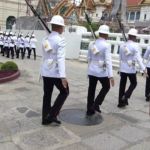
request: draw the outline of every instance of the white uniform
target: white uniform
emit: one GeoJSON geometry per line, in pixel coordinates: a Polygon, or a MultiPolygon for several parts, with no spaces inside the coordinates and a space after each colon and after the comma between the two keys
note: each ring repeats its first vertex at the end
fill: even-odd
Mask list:
{"type": "Polygon", "coordinates": [[[96,40],[95,43],[90,44],[88,54],[88,60],[89,64],[88,71],[88,75],[90,75],[98,77],[113,77],[112,65],[111,56],[111,47],[109,43],[107,43],[105,39],[101,38],[100,38],[96,40]]]}
{"type": "Polygon", "coordinates": [[[146,60],[146,67],[150,68],[150,46],[148,46],[143,58],[146,60]]]}
{"type": "Polygon", "coordinates": [[[10,47],[14,47],[15,45],[14,38],[15,37],[12,36],[8,37],[9,48],[10,47]]]}
{"type": "Polygon", "coordinates": [[[146,79],[145,89],[145,93],[146,101],[150,101],[150,46],[148,46],[143,58],[146,60],[146,64],[148,77],[146,79]]]}
{"type": "Polygon", "coordinates": [[[130,40],[127,41],[127,42],[121,45],[119,53],[120,57],[120,72],[127,73],[136,73],[136,68],[135,63],[138,63],[142,71],[146,70],[145,69],[145,67],[142,61],[142,59],[140,53],[140,48],[137,43],[130,40]]]}
{"type": "Polygon", "coordinates": [[[8,40],[8,36],[4,36],[4,47],[8,47],[9,45],[8,40]]]}
{"type": "Polygon", "coordinates": [[[30,47],[30,39],[31,38],[27,37],[24,39],[25,47],[30,47]]]}
{"type": "Polygon", "coordinates": [[[53,31],[52,32],[48,37],[43,40],[43,42],[44,44],[47,39],[51,47],[51,50],[47,52],[46,50],[45,52],[45,48],[47,48],[47,45],[43,45],[42,50],[43,48],[43,63],[41,69],[41,76],[48,77],[60,78],[64,78],[66,77],[65,68],[65,41],[57,32],[53,31]]]}
{"type": "Polygon", "coordinates": [[[24,38],[23,37],[19,37],[18,40],[18,44],[19,48],[24,48],[24,38]]]}
{"type": "Polygon", "coordinates": [[[35,38],[31,38],[30,41],[30,48],[35,48],[36,50],[36,45],[37,39],[35,38]]]}
{"type": "Polygon", "coordinates": [[[19,42],[18,39],[20,38],[15,35],[14,39],[15,37],[15,44],[16,48],[19,48],[19,42]]]}
{"type": "Polygon", "coordinates": [[[3,39],[4,41],[3,36],[4,35],[0,35],[0,45],[3,45],[4,44],[3,39]]]}

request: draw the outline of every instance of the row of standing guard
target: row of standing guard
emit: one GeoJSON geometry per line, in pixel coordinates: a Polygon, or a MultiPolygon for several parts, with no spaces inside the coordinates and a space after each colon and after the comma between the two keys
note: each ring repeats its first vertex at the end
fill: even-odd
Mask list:
{"type": "Polygon", "coordinates": [[[12,57],[10,58],[14,59],[16,54],[16,58],[19,58],[20,56],[20,52],[21,54],[21,59],[23,59],[25,58],[26,50],[27,52],[27,57],[29,60],[32,52],[33,51],[34,56],[34,60],[36,60],[36,44],[37,40],[33,32],[30,36],[29,33],[28,33],[24,38],[22,33],[18,33],[18,35],[15,34],[17,33],[14,33],[10,31],[11,32],[6,32],[0,31],[0,51],[2,55],[2,56],[6,56],[8,58],[12,57]]]}

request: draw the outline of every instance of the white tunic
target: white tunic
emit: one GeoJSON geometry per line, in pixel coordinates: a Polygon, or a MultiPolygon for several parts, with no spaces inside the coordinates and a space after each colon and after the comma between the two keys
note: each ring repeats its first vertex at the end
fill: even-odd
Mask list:
{"type": "Polygon", "coordinates": [[[3,35],[0,35],[0,45],[3,45],[4,43],[3,44],[4,40],[3,35]]]}
{"type": "Polygon", "coordinates": [[[19,47],[19,40],[18,42],[19,37],[16,36],[15,39],[16,37],[15,41],[15,45],[17,46],[18,49],[19,47]]]}
{"type": "Polygon", "coordinates": [[[138,63],[142,71],[146,70],[145,69],[145,67],[142,61],[141,55],[140,52],[140,47],[137,45],[139,44],[133,41],[129,40],[128,41],[120,46],[119,54],[120,58],[120,72],[129,73],[136,73],[136,68],[135,64],[138,63]]]}
{"type": "Polygon", "coordinates": [[[15,46],[15,42],[13,36],[12,36],[8,37],[9,48],[10,47],[14,47],[15,46]]]}
{"type": "Polygon", "coordinates": [[[148,46],[143,58],[147,60],[146,65],[146,67],[150,68],[150,46],[148,46]]]}
{"type": "Polygon", "coordinates": [[[36,38],[31,38],[30,41],[30,47],[32,48],[36,48],[36,44],[37,40],[36,38]]]}
{"type": "Polygon", "coordinates": [[[52,32],[48,37],[44,39],[42,43],[43,55],[43,62],[41,68],[41,76],[47,77],[64,78],[66,77],[65,68],[65,46],[66,44],[64,38],[62,38],[59,34],[59,33],[52,31],[52,32]],[[48,41],[51,46],[52,50],[47,52],[44,47],[43,42],[44,44],[45,40],[49,40],[48,41]]]}
{"type": "Polygon", "coordinates": [[[4,47],[8,47],[9,45],[8,40],[8,36],[4,36],[4,47]]]}
{"type": "Polygon", "coordinates": [[[98,38],[100,39],[97,39],[94,43],[90,44],[88,54],[88,64],[89,62],[88,69],[88,75],[90,75],[98,77],[113,77],[112,65],[111,54],[111,47],[109,43],[104,39],[102,38],[98,38]]]}
{"type": "Polygon", "coordinates": [[[24,39],[25,47],[30,47],[30,39],[31,38],[27,37],[24,39]]]}
{"type": "Polygon", "coordinates": [[[23,37],[19,37],[18,40],[18,47],[20,48],[24,48],[24,38],[23,37]]]}

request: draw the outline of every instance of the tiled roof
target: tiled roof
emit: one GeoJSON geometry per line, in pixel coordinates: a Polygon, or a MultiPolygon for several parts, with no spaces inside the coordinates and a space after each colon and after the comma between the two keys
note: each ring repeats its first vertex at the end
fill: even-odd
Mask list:
{"type": "Polygon", "coordinates": [[[130,6],[138,6],[138,3],[139,5],[142,0],[127,0],[127,5],[130,6]]]}

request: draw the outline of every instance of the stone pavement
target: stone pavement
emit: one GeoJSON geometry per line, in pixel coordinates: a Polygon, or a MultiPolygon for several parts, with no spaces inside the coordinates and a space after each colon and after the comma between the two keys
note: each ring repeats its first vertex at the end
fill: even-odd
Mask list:
{"type": "MultiPolygon", "coordinates": [[[[16,80],[0,85],[0,150],[150,150],[150,126],[149,103],[145,102],[144,93],[145,78],[138,75],[138,85],[129,102],[129,106],[125,109],[120,109],[116,107],[117,103],[119,80],[118,74],[114,70],[114,74],[116,81],[116,85],[110,91],[101,107],[103,120],[101,124],[97,125],[89,126],[71,124],[63,121],[61,127],[50,126],[41,126],[41,112],[43,91],[42,90],[42,81],[38,82],[39,76],[39,69],[41,58],[37,58],[37,60],[14,60],[18,65],[21,71],[21,76],[16,80]]],[[[66,60],[67,72],[70,88],[70,94],[61,112],[71,109],[79,109],[85,112],[88,83],[86,72],[87,70],[87,64],[76,61],[66,60]]],[[[9,60],[0,56],[0,61],[3,62],[9,60]]],[[[53,99],[54,100],[58,92],[55,88],[53,99]]],[[[101,88],[99,84],[97,88],[101,88]]]]}

